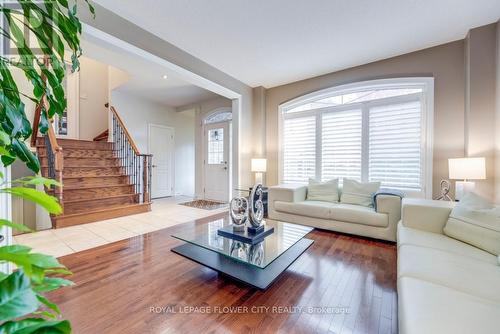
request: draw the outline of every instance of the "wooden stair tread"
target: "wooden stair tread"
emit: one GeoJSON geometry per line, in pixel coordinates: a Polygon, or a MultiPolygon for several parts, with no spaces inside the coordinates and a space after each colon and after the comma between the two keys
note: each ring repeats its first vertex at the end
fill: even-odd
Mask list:
{"type": "Polygon", "coordinates": [[[107,188],[112,187],[126,187],[135,186],[132,184],[117,184],[115,185],[100,185],[90,186],[72,187],[64,187],[64,191],[80,190],[91,189],[107,188]]]}
{"type": "Polygon", "coordinates": [[[128,175],[124,174],[112,174],[108,175],[102,175],[84,176],[64,176],[63,179],[71,179],[88,178],[99,178],[118,177],[129,177],[128,175]]]}
{"type": "MultiPolygon", "coordinates": [[[[88,140],[58,139],[58,144],[62,149],[64,167],[62,171],[62,179],[63,187],[62,200],[63,214],[56,216],[51,216],[53,226],[57,228],[75,225],[151,211],[151,203],[140,203],[141,194],[136,192],[135,183],[130,183],[131,179],[121,161],[115,154],[114,144],[103,140],[94,141],[88,140]]],[[[40,159],[42,175],[47,176],[49,168],[47,149],[43,138],[38,138],[36,146],[37,152],[40,159]]],[[[97,139],[105,136],[104,132],[97,139]]]]}
{"type": "Polygon", "coordinates": [[[135,196],[139,196],[139,194],[133,193],[129,194],[125,194],[121,195],[109,196],[96,197],[87,199],[69,200],[64,201],[64,204],[67,204],[85,202],[99,200],[101,201],[102,200],[112,199],[130,197],[135,196]]]}

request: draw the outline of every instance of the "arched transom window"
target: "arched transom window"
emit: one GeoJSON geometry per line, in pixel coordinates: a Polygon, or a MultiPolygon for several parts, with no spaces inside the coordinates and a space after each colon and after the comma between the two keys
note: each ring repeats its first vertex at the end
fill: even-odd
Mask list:
{"type": "Polygon", "coordinates": [[[232,112],[230,111],[220,111],[222,112],[217,112],[213,114],[208,116],[205,120],[205,124],[220,123],[218,122],[231,121],[232,119],[232,112]]]}
{"type": "Polygon", "coordinates": [[[428,78],[409,78],[371,81],[332,88],[304,96],[280,106],[281,117],[280,124],[280,183],[307,183],[309,178],[324,181],[339,177],[341,184],[344,177],[365,182],[379,181],[385,187],[402,189],[411,194],[422,196],[430,196],[432,168],[432,116],[433,80],[428,78]]]}

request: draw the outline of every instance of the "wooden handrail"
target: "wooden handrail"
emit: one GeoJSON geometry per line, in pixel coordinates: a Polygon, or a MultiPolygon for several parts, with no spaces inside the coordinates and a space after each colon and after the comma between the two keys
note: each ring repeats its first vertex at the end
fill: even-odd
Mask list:
{"type": "MultiPolygon", "coordinates": [[[[63,158],[63,148],[58,144],[53,125],[53,119],[50,119],[48,129],[46,135],[49,140],[52,153],[54,156],[54,162],[55,180],[59,182],[62,186],[55,187],[54,192],[62,208],[63,206],[63,185],[62,187],[64,165],[63,158]]],[[[40,120],[43,110],[49,110],[48,101],[44,92],[40,103],[36,107],[33,121],[31,143],[31,147],[36,147],[39,129],[40,120]]],[[[45,67],[49,65],[49,60],[46,55],[44,58],[45,67]]],[[[42,80],[45,85],[47,81],[46,76],[42,74],[42,80]]]]}
{"type": "Polygon", "coordinates": [[[140,153],[133,139],[129,133],[123,121],[116,110],[113,106],[110,106],[110,109],[120,124],[121,128],[123,129],[126,136],[133,150],[136,155],[144,155],[140,153]]]}

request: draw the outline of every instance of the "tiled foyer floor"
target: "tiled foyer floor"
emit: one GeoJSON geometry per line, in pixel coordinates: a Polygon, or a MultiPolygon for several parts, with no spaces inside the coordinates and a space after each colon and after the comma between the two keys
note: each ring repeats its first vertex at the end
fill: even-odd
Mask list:
{"type": "Polygon", "coordinates": [[[129,238],[175,225],[216,214],[228,209],[207,210],[189,207],[177,204],[191,200],[185,196],[164,199],[154,200],[151,212],[134,215],[58,229],[42,231],[20,235],[14,237],[14,243],[25,245],[33,248],[33,252],[51,255],[58,257],[95,247],[120,240],[129,238]]]}

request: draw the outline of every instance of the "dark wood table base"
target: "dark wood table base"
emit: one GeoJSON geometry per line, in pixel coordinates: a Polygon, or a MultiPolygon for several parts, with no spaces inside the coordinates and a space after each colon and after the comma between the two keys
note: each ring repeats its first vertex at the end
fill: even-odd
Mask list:
{"type": "Polygon", "coordinates": [[[309,239],[303,238],[296,243],[271,263],[263,269],[256,266],[244,263],[199,246],[188,243],[172,248],[172,251],[205,266],[239,281],[262,290],[267,289],[298,257],[312,245],[314,241],[309,239]]]}

